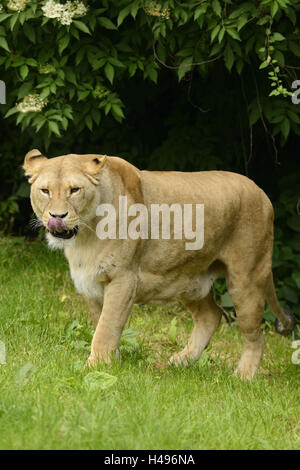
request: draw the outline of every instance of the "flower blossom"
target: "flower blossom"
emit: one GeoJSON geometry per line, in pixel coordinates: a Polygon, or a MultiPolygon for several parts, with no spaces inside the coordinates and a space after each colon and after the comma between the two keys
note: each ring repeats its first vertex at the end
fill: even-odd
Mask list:
{"type": "Polygon", "coordinates": [[[41,99],[39,94],[33,93],[26,95],[21,102],[17,104],[17,108],[19,112],[25,113],[30,112],[40,112],[45,107],[47,103],[47,99],[41,99]]]}

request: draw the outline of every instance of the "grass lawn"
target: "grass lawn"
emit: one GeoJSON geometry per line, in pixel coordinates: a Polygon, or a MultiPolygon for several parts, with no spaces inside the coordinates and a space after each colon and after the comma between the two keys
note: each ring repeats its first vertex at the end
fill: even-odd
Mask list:
{"type": "Polygon", "coordinates": [[[26,243],[16,240],[0,240],[0,340],[6,345],[6,365],[0,365],[0,449],[235,449],[300,449],[300,365],[291,364],[291,338],[282,338],[266,325],[267,340],[264,357],[258,374],[252,382],[243,382],[233,375],[241,350],[241,335],[236,325],[230,326],[224,321],[199,362],[187,368],[167,367],[167,360],[171,354],[184,346],[192,326],[190,316],[178,305],[165,307],[135,306],[121,345],[121,361],[92,372],[85,367],[93,330],[86,306],[75,290],[69,276],[67,264],[61,253],[50,252],[42,243],[26,243]]]}

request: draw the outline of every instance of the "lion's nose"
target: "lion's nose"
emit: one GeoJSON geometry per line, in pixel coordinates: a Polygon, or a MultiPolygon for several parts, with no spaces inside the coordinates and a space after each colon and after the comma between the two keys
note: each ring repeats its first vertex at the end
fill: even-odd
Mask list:
{"type": "Polygon", "coordinates": [[[50,216],[56,218],[56,217],[59,218],[65,218],[68,214],[68,212],[67,212],[63,214],[53,214],[50,212],[49,211],[50,216]]]}

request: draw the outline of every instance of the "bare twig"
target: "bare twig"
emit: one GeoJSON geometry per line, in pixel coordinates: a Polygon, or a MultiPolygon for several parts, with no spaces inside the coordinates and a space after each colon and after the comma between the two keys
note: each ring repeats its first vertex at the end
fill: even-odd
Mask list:
{"type": "MultiPolygon", "coordinates": [[[[156,49],[156,45],[157,41],[154,41],[153,44],[153,53],[156,60],[162,65],[167,68],[172,70],[176,70],[179,69],[180,66],[172,66],[168,65],[161,60],[158,56],[156,49]]],[[[217,60],[222,57],[223,54],[220,54],[220,55],[214,58],[204,61],[197,63],[184,64],[184,67],[197,66],[212,62],[216,61],[217,60]]]]}

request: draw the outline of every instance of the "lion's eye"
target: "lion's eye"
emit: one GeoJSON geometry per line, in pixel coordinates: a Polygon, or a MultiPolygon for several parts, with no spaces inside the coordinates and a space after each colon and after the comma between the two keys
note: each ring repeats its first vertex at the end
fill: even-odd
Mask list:
{"type": "Polygon", "coordinates": [[[70,193],[72,194],[77,193],[80,189],[81,188],[73,187],[75,188],[71,188],[70,193]]]}
{"type": "Polygon", "coordinates": [[[45,194],[49,194],[49,190],[45,188],[41,188],[41,191],[45,194]]]}

